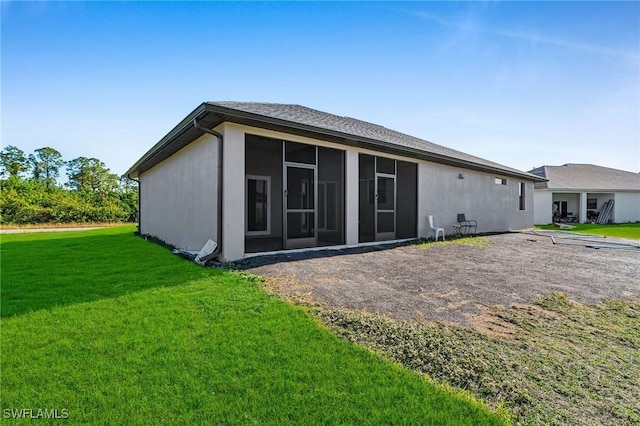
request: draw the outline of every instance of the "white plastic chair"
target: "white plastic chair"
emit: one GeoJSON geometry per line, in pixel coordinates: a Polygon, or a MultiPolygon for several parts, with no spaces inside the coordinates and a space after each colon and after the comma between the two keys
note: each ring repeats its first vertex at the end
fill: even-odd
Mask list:
{"type": "Polygon", "coordinates": [[[436,217],[432,215],[428,215],[428,219],[430,227],[430,230],[427,236],[427,239],[432,232],[434,235],[435,241],[439,240],[438,239],[438,234],[441,233],[444,242],[445,238],[444,228],[442,228],[438,227],[438,222],[436,217]]]}

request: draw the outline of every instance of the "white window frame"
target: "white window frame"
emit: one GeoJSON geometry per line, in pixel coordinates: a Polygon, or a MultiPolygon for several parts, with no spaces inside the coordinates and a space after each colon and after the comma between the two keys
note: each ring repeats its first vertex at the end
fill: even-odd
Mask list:
{"type": "Polygon", "coordinates": [[[245,182],[245,235],[250,236],[271,235],[271,176],[250,175],[246,175],[245,182]],[[249,198],[249,194],[248,189],[250,180],[261,181],[266,181],[267,193],[267,227],[266,231],[248,231],[248,220],[249,198]]]}

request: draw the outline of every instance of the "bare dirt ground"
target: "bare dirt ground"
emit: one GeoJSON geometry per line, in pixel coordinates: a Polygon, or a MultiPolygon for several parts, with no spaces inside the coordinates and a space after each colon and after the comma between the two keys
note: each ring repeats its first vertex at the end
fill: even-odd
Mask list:
{"type": "MultiPolygon", "coordinates": [[[[597,249],[568,245],[554,245],[549,237],[522,233],[512,233],[484,237],[471,245],[455,242],[429,244],[425,246],[410,245],[384,249],[380,247],[300,253],[252,258],[240,262],[236,266],[267,278],[266,286],[286,298],[331,308],[363,310],[402,320],[451,323],[463,326],[471,326],[489,306],[509,307],[528,303],[555,292],[567,293],[570,299],[584,303],[597,303],[604,300],[640,300],[640,252],[614,249],[597,249]]],[[[637,245],[637,241],[606,238],[612,242],[630,242],[637,245]]]]}

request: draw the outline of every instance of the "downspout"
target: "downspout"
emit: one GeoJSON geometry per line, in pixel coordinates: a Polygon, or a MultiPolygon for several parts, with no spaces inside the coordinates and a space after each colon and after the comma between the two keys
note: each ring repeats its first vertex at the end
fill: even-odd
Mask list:
{"type": "Polygon", "coordinates": [[[222,222],[223,211],[222,207],[223,193],[223,135],[215,130],[201,126],[196,116],[193,120],[194,127],[199,130],[217,137],[218,139],[218,186],[217,209],[217,247],[211,255],[210,257],[213,258],[217,257],[221,254],[222,242],[222,235],[223,231],[222,222]]]}
{"type": "Polygon", "coordinates": [[[138,223],[137,230],[138,234],[141,234],[141,184],[139,179],[134,179],[128,176],[126,176],[130,179],[134,181],[138,184],[137,186],[138,196],[137,205],[138,203],[137,215],[137,219],[138,223]]]}

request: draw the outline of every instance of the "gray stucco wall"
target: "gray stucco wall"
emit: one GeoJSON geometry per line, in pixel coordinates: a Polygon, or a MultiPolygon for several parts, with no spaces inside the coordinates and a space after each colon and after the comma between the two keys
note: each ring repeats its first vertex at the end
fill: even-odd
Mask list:
{"type": "Polygon", "coordinates": [[[640,193],[636,192],[622,193],[624,192],[615,193],[614,216],[614,221],[618,223],[640,221],[640,193]]]}
{"type": "Polygon", "coordinates": [[[552,192],[545,190],[537,190],[534,194],[534,224],[548,224],[552,223],[553,219],[553,211],[552,192]]]}
{"type": "Polygon", "coordinates": [[[452,234],[452,227],[457,221],[457,213],[464,213],[467,219],[477,220],[478,224],[477,232],[494,232],[523,229],[533,226],[533,197],[534,193],[533,182],[505,176],[422,161],[419,165],[419,220],[420,236],[425,236],[428,231],[427,216],[431,214],[436,216],[440,227],[445,228],[445,234],[452,234]],[[525,210],[520,210],[518,200],[519,186],[520,182],[525,182],[525,210]],[[495,177],[507,179],[507,185],[495,184],[495,177]]]}
{"type": "Polygon", "coordinates": [[[140,233],[156,237],[179,248],[190,250],[200,250],[208,239],[217,240],[217,209],[217,139],[208,134],[201,137],[169,158],[140,175],[140,233]]]}

